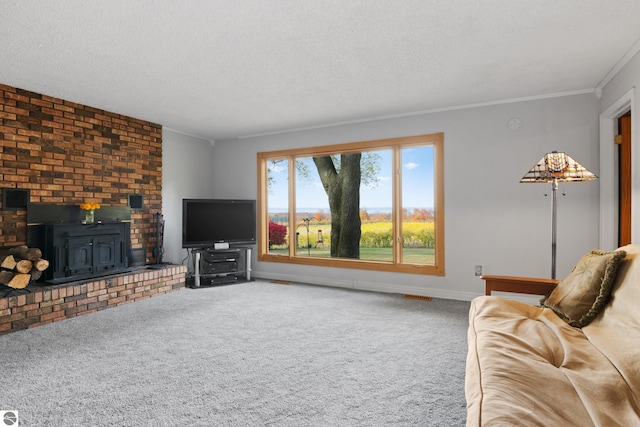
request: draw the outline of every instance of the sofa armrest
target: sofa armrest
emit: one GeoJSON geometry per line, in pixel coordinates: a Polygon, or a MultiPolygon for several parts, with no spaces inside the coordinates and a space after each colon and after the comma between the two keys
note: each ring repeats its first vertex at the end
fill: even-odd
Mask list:
{"type": "Polygon", "coordinates": [[[552,291],[560,281],[557,279],[535,278],[512,276],[484,275],[480,277],[485,281],[485,294],[490,296],[492,291],[510,292],[528,294],[541,295],[545,295],[552,291]]]}

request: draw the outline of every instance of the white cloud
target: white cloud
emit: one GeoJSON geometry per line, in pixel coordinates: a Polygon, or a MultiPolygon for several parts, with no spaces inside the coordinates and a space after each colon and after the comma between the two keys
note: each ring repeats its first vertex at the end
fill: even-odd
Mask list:
{"type": "Polygon", "coordinates": [[[283,166],[276,164],[271,164],[267,166],[269,170],[270,171],[274,173],[281,173],[287,169],[283,166]]]}
{"type": "Polygon", "coordinates": [[[410,162],[405,164],[404,163],[403,167],[409,170],[412,170],[419,167],[420,166],[418,163],[412,162],[410,162]]]}

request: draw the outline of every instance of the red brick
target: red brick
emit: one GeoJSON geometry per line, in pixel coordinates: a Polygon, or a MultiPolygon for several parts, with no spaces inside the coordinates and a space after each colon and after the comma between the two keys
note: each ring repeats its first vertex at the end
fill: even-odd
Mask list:
{"type": "Polygon", "coordinates": [[[65,302],[65,300],[61,298],[54,300],[49,300],[41,302],[40,305],[41,308],[46,307],[53,306],[65,302]]]}
{"type": "Polygon", "coordinates": [[[95,291],[91,291],[87,293],[87,297],[95,297],[105,295],[108,293],[107,289],[99,289],[95,291]]]}
{"type": "Polygon", "coordinates": [[[115,292],[119,292],[125,290],[125,286],[121,284],[122,285],[116,286],[109,288],[109,292],[111,293],[115,292]]]}
{"type": "Polygon", "coordinates": [[[26,313],[24,312],[19,312],[21,313],[10,314],[12,315],[4,316],[0,317],[0,323],[4,323],[11,322],[22,319],[26,317],[26,313]]]}
{"type": "Polygon", "coordinates": [[[32,303],[34,304],[29,304],[18,306],[12,308],[12,312],[15,313],[32,310],[37,309],[40,307],[38,303],[32,303]]]}
{"type": "Polygon", "coordinates": [[[70,112],[74,112],[75,110],[74,108],[59,104],[60,103],[56,103],[54,106],[54,108],[58,110],[70,112]]]}
{"type": "Polygon", "coordinates": [[[143,293],[141,292],[137,292],[139,293],[134,293],[127,295],[127,300],[135,300],[139,299],[143,297],[143,293]]]}
{"type": "Polygon", "coordinates": [[[50,307],[44,307],[29,311],[26,314],[27,317],[41,316],[43,314],[51,313],[53,310],[53,306],[48,306],[50,307]]]}
{"type": "Polygon", "coordinates": [[[38,317],[27,317],[27,318],[19,320],[13,322],[13,329],[15,330],[26,329],[32,325],[41,321],[38,317]]]}
{"type": "Polygon", "coordinates": [[[0,117],[1,119],[16,120],[16,115],[13,113],[4,112],[0,112],[0,117]]]}
{"type": "Polygon", "coordinates": [[[58,318],[62,318],[66,317],[64,311],[54,311],[52,312],[41,315],[40,320],[43,321],[50,320],[58,318]]]}
{"type": "Polygon", "coordinates": [[[15,296],[9,297],[8,302],[8,307],[11,308],[24,305],[26,304],[26,296],[24,295],[17,295],[19,296],[15,296]]]}
{"type": "Polygon", "coordinates": [[[63,313],[70,317],[74,316],[78,313],[80,313],[87,310],[87,306],[85,305],[78,305],[78,306],[67,308],[63,313]]]}
{"type": "Polygon", "coordinates": [[[114,298],[110,298],[108,301],[108,305],[117,305],[127,300],[125,296],[119,296],[121,297],[114,298]]]}
{"type": "Polygon", "coordinates": [[[108,304],[106,300],[102,301],[98,301],[94,303],[88,304],[88,309],[91,310],[102,308],[102,307],[106,307],[108,304]]]}
{"type": "Polygon", "coordinates": [[[31,98],[30,101],[32,104],[47,108],[52,108],[53,106],[53,102],[48,101],[40,99],[35,98],[31,98]]]}
{"type": "Polygon", "coordinates": [[[79,306],[97,302],[97,297],[93,297],[89,298],[85,298],[80,300],[78,300],[76,304],[79,306]]]}

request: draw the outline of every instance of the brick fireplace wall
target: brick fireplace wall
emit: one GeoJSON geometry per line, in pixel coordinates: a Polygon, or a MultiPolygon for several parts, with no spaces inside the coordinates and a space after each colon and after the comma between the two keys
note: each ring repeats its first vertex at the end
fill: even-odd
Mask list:
{"type": "MultiPolygon", "coordinates": [[[[147,258],[153,261],[153,249],[155,245],[155,214],[161,212],[162,172],[162,129],[160,125],[60,99],[0,84],[0,192],[4,188],[30,189],[30,203],[77,205],[84,202],[95,202],[108,206],[127,206],[129,194],[143,195],[144,209],[132,211],[131,244],[133,249],[145,248],[147,258]]],[[[13,246],[26,243],[26,211],[0,210],[0,246],[13,246]]]]}

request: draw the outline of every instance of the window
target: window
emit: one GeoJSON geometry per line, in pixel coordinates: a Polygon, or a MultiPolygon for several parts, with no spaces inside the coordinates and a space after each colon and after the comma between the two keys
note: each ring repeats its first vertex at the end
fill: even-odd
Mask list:
{"type": "Polygon", "coordinates": [[[258,260],[264,261],[438,275],[444,275],[444,260],[443,133],[259,153],[258,166],[259,187],[258,260]]]}

